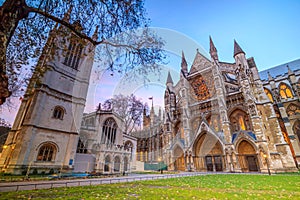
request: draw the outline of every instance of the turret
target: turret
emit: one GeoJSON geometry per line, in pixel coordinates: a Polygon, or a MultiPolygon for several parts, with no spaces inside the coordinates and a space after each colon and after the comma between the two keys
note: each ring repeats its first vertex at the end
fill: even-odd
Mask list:
{"type": "Polygon", "coordinates": [[[245,56],[245,52],[244,52],[236,41],[235,39],[234,42],[234,58],[239,54],[244,54],[245,56]]]}
{"type": "Polygon", "coordinates": [[[251,70],[250,69],[247,60],[245,56],[245,53],[236,41],[235,39],[234,42],[234,57],[236,64],[237,67],[235,71],[239,81],[243,79],[250,78],[250,77],[252,78],[251,70]]]}

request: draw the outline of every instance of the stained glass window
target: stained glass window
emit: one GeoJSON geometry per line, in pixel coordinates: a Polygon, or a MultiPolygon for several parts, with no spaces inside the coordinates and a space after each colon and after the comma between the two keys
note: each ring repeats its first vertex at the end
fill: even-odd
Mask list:
{"type": "Polygon", "coordinates": [[[264,87],[264,91],[272,103],[273,102],[274,102],[273,96],[272,95],[270,91],[271,90],[269,90],[265,88],[264,87]]]}
{"type": "Polygon", "coordinates": [[[288,84],[282,83],[281,83],[279,87],[280,93],[281,98],[285,99],[289,98],[293,98],[293,95],[291,89],[286,85],[288,84]]]}
{"type": "Polygon", "coordinates": [[[205,100],[211,97],[210,96],[209,88],[208,88],[204,79],[202,76],[198,76],[197,78],[191,81],[191,85],[193,89],[194,95],[198,100],[205,100]]]}
{"type": "Polygon", "coordinates": [[[116,139],[117,129],[117,125],[114,119],[112,118],[108,118],[104,123],[102,128],[102,132],[101,143],[106,144],[114,144],[116,139]]]}

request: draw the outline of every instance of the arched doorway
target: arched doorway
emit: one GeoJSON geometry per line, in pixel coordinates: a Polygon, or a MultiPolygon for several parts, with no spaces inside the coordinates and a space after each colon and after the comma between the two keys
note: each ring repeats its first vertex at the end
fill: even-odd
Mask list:
{"type": "Polygon", "coordinates": [[[185,164],[184,157],[184,153],[181,147],[177,145],[174,149],[173,153],[174,157],[174,170],[185,171],[185,164]]]}
{"type": "Polygon", "coordinates": [[[224,165],[224,159],[223,150],[222,146],[220,142],[216,137],[211,134],[204,133],[195,141],[194,146],[194,161],[195,167],[197,171],[223,171],[224,165]]]}
{"type": "Polygon", "coordinates": [[[120,170],[120,163],[121,165],[120,160],[119,156],[116,156],[114,159],[114,172],[119,172],[120,170]]]}
{"type": "Polygon", "coordinates": [[[259,171],[258,164],[257,155],[253,146],[248,142],[244,140],[240,142],[238,146],[238,156],[240,165],[242,172],[255,172],[259,171]]]}
{"type": "Polygon", "coordinates": [[[110,156],[107,155],[105,158],[104,168],[104,172],[109,172],[110,170],[110,156]]]}
{"type": "Polygon", "coordinates": [[[124,157],[124,172],[127,172],[128,170],[128,158],[126,157],[124,157]]]}

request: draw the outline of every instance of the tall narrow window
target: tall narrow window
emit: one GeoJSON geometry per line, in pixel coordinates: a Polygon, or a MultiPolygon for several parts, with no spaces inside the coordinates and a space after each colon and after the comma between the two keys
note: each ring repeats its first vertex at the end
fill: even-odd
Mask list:
{"type": "Polygon", "coordinates": [[[240,129],[242,130],[246,130],[245,124],[244,121],[243,116],[240,115],[239,117],[239,121],[240,129]]]}
{"type": "Polygon", "coordinates": [[[236,110],[230,114],[229,119],[230,117],[231,129],[232,133],[239,131],[250,130],[251,130],[251,123],[249,117],[247,113],[241,110],[238,109],[236,110]]]}
{"type": "Polygon", "coordinates": [[[281,83],[279,87],[280,93],[281,98],[285,99],[289,98],[293,98],[293,96],[292,92],[290,88],[287,84],[283,83],[281,83]]]}
{"type": "Polygon", "coordinates": [[[45,143],[47,144],[43,144],[40,148],[38,152],[37,161],[44,161],[46,162],[53,161],[55,157],[56,152],[56,148],[53,144],[49,143],[45,143]]]}
{"type": "Polygon", "coordinates": [[[64,62],[64,64],[74,69],[78,69],[79,64],[83,48],[82,44],[75,44],[74,42],[70,42],[69,46],[67,50],[66,56],[64,62]]]}
{"type": "Polygon", "coordinates": [[[106,144],[114,144],[116,139],[117,127],[117,125],[114,119],[112,118],[108,118],[104,123],[102,128],[102,132],[101,143],[106,144]]]}
{"type": "Polygon", "coordinates": [[[264,88],[264,91],[272,103],[274,102],[273,96],[272,95],[270,91],[271,90],[269,90],[266,88],[264,88]]]}
{"type": "Polygon", "coordinates": [[[79,139],[77,147],[77,151],[75,152],[79,153],[83,153],[86,154],[87,152],[87,150],[84,144],[81,140],[82,139],[79,139]]]}
{"type": "Polygon", "coordinates": [[[119,172],[120,170],[120,166],[121,162],[120,164],[120,159],[117,155],[114,159],[114,170],[115,172],[119,172]]]}
{"type": "Polygon", "coordinates": [[[110,157],[107,155],[105,158],[104,171],[105,172],[109,172],[110,170],[110,157]]]}

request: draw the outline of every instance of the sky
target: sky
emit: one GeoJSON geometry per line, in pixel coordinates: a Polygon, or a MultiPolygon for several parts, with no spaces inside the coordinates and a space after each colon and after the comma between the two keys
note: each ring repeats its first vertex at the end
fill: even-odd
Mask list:
{"type": "MultiPolygon", "coordinates": [[[[181,60],[181,53],[183,50],[190,68],[196,53],[196,48],[204,55],[208,56],[209,46],[209,36],[211,36],[218,51],[219,60],[226,62],[234,62],[233,55],[233,45],[234,39],[237,41],[246,54],[246,57],[254,57],[257,66],[259,71],[285,63],[300,58],[300,11],[300,0],[294,0],[227,0],[146,0],[144,4],[151,22],[151,27],[155,31],[165,40],[166,44],[164,48],[168,54],[168,64],[163,66],[162,74],[158,77],[151,74],[150,81],[145,88],[144,82],[127,83],[118,75],[111,76],[110,73],[105,73],[97,80],[91,80],[85,112],[89,112],[94,111],[99,102],[111,97],[115,94],[121,93],[126,94],[133,93],[143,101],[151,104],[149,97],[153,96],[154,105],[156,109],[163,105],[163,98],[165,87],[165,83],[168,71],[170,71],[175,84],[178,79],[181,60]]],[[[18,106],[10,112],[4,110],[3,114],[5,119],[12,123],[18,106]]]]}

